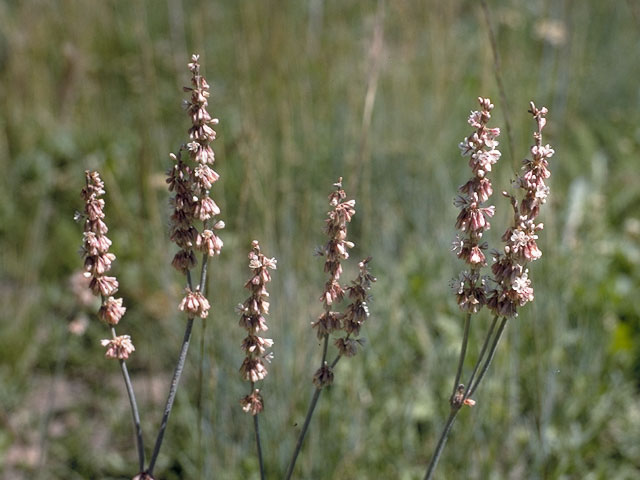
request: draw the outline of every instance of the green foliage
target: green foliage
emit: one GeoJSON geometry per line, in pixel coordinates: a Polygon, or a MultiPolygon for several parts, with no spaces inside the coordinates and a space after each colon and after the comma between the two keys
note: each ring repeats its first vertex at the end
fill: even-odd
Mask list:
{"type": "MultiPolygon", "coordinates": [[[[129,365],[140,400],[147,448],[158,423],[185,321],[177,311],[183,280],[169,268],[172,251],[166,237],[168,208],[163,173],[169,166],[168,154],[185,141],[188,121],[180,107],[189,54],[197,51],[213,92],[209,111],[221,120],[215,147],[221,180],[212,191],[226,224],[223,255],[212,262],[210,273],[211,318],[196,327],[185,373],[157,468],[158,478],[258,478],[251,419],[238,407],[246,388],[239,378],[241,332],[232,308],[243,299],[248,245],[255,237],[280,262],[274,276],[270,330],[276,356],[263,389],[267,411],[260,417],[268,478],[281,478],[303,419],[320,353],[310,322],[321,312],[322,262],[311,255],[321,241],[327,194],[339,175],[358,208],[349,236],[356,242],[355,259],[372,253],[376,283],[363,353],[338,365],[335,384],[322,396],[296,470],[298,478],[421,478],[445,419],[463,323],[447,284],[461,267],[449,250],[455,214],[451,199],[467,175],[456,145],[469,131],[464,119],[480,94],[495,102],[494,124],[504,126],[486,28],[477,2],[384,2],[384,40],[370,128],[363,128],[363,112],[373,64],[370,51],[377,17],[376,2],[61,1],[52,3],[31,1],[0,3],[0,225],[2,328],[0,345],[0,470],[4,478],[132,478],[136,461],[127,401],[115,363],[105,360],[98,340],[107,333],[89,308],[85,313],[71,297],[68,276],[80,267],[80,226],[73,222],[85,169],[99,169],[106,184],[107,216],[126,313],[121,332],[131,334],[137,349],[129,365]],[[80,337],[67,334],[67,323],[82,314],[91,316],[88,331],[80,337]]],[[[509,158],[505,135],[494,183],[502,190],[528,151],[533,124],[526,112],[529,99],[550,109],[546,140],[554,146],[552,196],[544,214],[543,259],[531,267],[537,300],[511,322],[487,379],[475,396],[478,404],[460,414],[438,469],[438,478],[637,478],[640,467],[639,433],[640,311],[635,296],[640,288],[640,174],[636,165],[640,151],[637,26],[629,4],[586,1],[562,8],[560,3],[522,0],[491,6],[501,58],[516,158],[509,158]]],[[[490,236],[498,238],[508,220],[506,200],[495,197],[498,212],[490,236]]],[[[472,326],[471,360],[490,320],[482,315],[472,326]]]]}

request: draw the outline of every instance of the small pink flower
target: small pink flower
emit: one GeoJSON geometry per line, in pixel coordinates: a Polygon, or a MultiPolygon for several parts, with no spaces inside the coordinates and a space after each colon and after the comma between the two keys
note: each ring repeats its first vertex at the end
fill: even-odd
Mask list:
{"type": "Polygon", "coordinates": [[[200,182],[205,189],[210,189],[215,182],[219,179],[219,175],[212,169],[205,164],[201,164],[196,167],[194,171],[194,175],[196,179],[200,182]]]}
{"type": "Polygon", "coordinates": [[[84,266],[85,271],[89,273],[95,277],[103,275],[110,270],[112,262],[116,259],[115,255],[111,253],[96,254],[98,255],[86,256],[84,266]]]}
{"type": "Polygon", "coordinates": [[[105,354],[107,358],[126,360],[135,349],[132,343],[129,335],[123,335],[110,339],[103,339],[100,343],[108,348],[105,354]]]}
{"type": "Polygon", "coordinates": [[[264,379],[268,373],[268,372],[261,357],[246,357],[240,369],[242,376],[246,381],[256,382],[264,379]]]}
{"type": "Polygon", "coordinates": [[[469,263],[472,265],[484,265],[485,263],[485,256],[478,245],[476,245],[471,248],[469,258],[469,263]]]}
{"type": "Polygon", "coordinates": [[[263,399],[259,392],[259,389],[255,389],[252,393],[244,397],[241,401],[243,411],[249,413],[254,416],[262,412],[264,407],[263,399]]]}
{"type": "Polygon", "coordinates": [[[102,219],[106,216],[103,211],[105,205],[105,201],[103,199],[99,199],[92,197],[87,201],[85,210],[88,218],[91,222],[97,221],[102,219]]]}
{"type": "Polygon", "coordinates": [[[206,229],[201,234],[196,237],[196,245],[197,249],[205,253],[211,257],[215,255],[220,253],[223,246],[223,242],[212,230],[206,229]]]}
{"type": "Polygon", "coordinates": [[[104,276],[98,277],[92,277],[89,285],[91,289],[95,295],[112,296],[118,289],[119,285],[116,277],[104,276]]]}
{"type": "Polygon", "coordinates": [[[194,292],[187,288],[185,297],[184,297],[179,305],[179,310],[186,312],[191,317],[198,316],[202,318],[207,318],[210,307],[208,300],[198,291],[194,292]]]}
{"type": "Polygon", "coordinates": [[[126,311],[126,309],[123,305],[123,298],[115,299],[111,296],[106,299],[98,312],[98,316],[109,325],[117,325],[122,317],[126,311]]]}
{"type": "Polygon", "coordinates": [[[83,235],[84,247],[88,255],[98,255],[107,252],[112,243],[110,239],[103,235],[98,235],[91,231],[85,231],[83,235]]]}
{"type": "Polygon", "coordinates": [[[256,335],[249,334],[243,341],[242,345],[242,349],[246,352],[247,355],[252,354],[261,356],[265,353],[267,348],[272,348],[274,341],[271,339],[260,337],[256,335]]]}
{"type": "Polygon", "coordinates": [[[512,284],[512,289],[515,293],[518,300],[520,306],[522,306],[534,299],[534,292],[531,286],[531,281],[528,277],[528,270],[525,270],[522,275],[515,278],[512,284]]]}
{"type": "Polygon", "coordinates": [[[220,214],[220,210],[216,203],[209,196],[205,196],[196,204],[195,211],[195,216],[199,219],[203,221],[220,214]]]}

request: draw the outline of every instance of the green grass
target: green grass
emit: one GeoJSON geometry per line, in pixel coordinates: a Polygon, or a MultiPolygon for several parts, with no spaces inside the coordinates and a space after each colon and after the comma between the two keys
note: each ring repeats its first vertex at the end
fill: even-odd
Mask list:
{"type": "MultiPolygon", "coordinates": [[[[140,398],[147,446],[156,430],[185,321],[177,311],[183,281],[169,266],[173,249],[166,238],[168,201],[162,173],[171,165],[167,154],[185,141],[188,121],[180,107],[189,54],[197,51],[212,89],[210,112],[222,120],[214,146],[221,178],[212,194],[223,210],[225,247],[210,269],[212,313],[205,326],[197,324],[187,366],[156,471],[159,478],[258,478],[251,422],[237,403],[248,387],[239,379],[242,335],[232,308],[245,297],[246,253],[253,238],[279,260],[273,283],[270,327],[276,357],[263,388],[267,408],[261,424],[268,477],[281,478],[312,392],[311,378],[321,353],[309,324],[321,312],[322,262],[311,254],[321,242],[327,195],[339,175],[358,208],[349,234],[356,243],[354,260],[372,253],[376,283],[365,352],[338,365],[335,383],[322,397],[297,467],[298,479],[421,478],[443,424],[463,323],[447,283],[463,267],[449,251],[456,212],[451,201],[468,174],[456,144],[469,132],[465,120],[478,95],[490,96],[496,105],[493,124],[504,126],[486,27],[477,2],[384,2],[384,37],[370,127],[363,129],[363,111],[372,68],[371,50],[378,2],[56,1],[0,3],[0,300],[2,304],[0,347],[0,469],[4,478],[132,478],[136,461],[126,396],[115,363],[104,360],[99,341],[107,332],[94,316],[84,337],[67,335],[67,322],[81,313],[68,290],[68,276],[79,267],[80,226],[73,222],[85,169],[100,169],[107,187],[107,215],[121,290],[129,310],[119,331],[132,334],[137,350],[129,366],[140,398]],[[41,432],[47,425],[46,457],[42,457],[41,432]],[[52,381],[57,385],[54,403],[47,400],[52,381]]],[[[459,416],[438,469],[439,478],[628,479],[639,476],[640,307],[634,299],[640,286],[640,172],[640,121],[638,12],[631,2],[490,2],[510,110],[516,159],[508,157],[505,137],[494,183],[505,186],[530,146],[533,123],[526,112],[529,100],[550,109],[546,140],[554,146],[552,196],[544,212],[543,259],[531,267],[537,299],[509,327],[489,375],[475,397],[479,404],[459,416]],[[557,20],[566,32],[565,42],[555,46],[537,35],[545,19],[557,20]]],[[[495,196],[498,212],[491,234],[499,237],[508,220],[507,201],[495,196]]],[[[471,328],[476,346],[490,318],[481,315],[471,328]]]]}

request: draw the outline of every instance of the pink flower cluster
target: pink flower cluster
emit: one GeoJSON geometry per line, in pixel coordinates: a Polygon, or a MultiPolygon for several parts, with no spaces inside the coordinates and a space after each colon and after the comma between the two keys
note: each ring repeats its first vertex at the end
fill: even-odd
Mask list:
{"type": "Polygon", "coordinates": [[[237,309],[241,317],[239,323],[248,333],[242,343],[242,348],[246,354],[240,370],[243,379],[252,383],[252,392],[242,399],[241,403],[244,411],[255,415],[261,412],[263,408],[263,401],[258,389],[253,388],[254,383],[264,379],[268,373],[265,362],[270,362],[273,353],[267,353],[267,349],[273,347],[273,340],[259,336],[259,332],[268,330],[265,317],[269,312],[269,295],[266,286],[271,280],[270,269],[276,269],[277,262],[276,258],[269,258],[261,253],[258,241],[253,240],[249,257],[249,267],[252,271],[251,278],[246,282],[245,286],[251,293],[244,303],[238,305],[237,309]]]}
{"type": "MultiPolygon", "coordinates": [[[[319,339],[327,341],[330,334],[339,331],[344,331],[346,335],[334,342],[341,356],[354,356],[362,340],[356,338],[369,315],[367,303],[368,299],[367,293],[375,279],[369,272],[368,265],[371,259],[368,258],[359,263],[359,273],[357,279],[344,289],[339,282],[342,271],[341,261],[349,258],[348,250],[354,247],[354,243],[347,240],[347,226],[355,213],[355,200],[346,200],[346,194],[342,187],[342,177],[333,186],[337,189],[329,195],[330,210],[327,215],[325,230],[329,241],[318,253],[325,257],[324,271],[330,275],[325,285],[321,300],[324,306],[324,311],[312,325],[319,339]],[[345,292],[352,301],[343,312],[333,311],[332,307],[344,298],[345,292]]],[[[324,361],[322,366],[314,373],[313,382],[318,389],[333,383],[333,366],[324,361]]]]}
{"type": "Polygon", "coordinates": [[[126,360],[135,349],[132,343],[129,335],[122,335],[109,339],[105,339],[101,340],[101,344],[107,348],[105,356],[110,358],[126,360]]]}
{"type": "Polygon", "coordinates": [[[347,240],[347,226],[355,213],[355,200],[345,200],[346,194],[342,187],[342,177],[333,186],[337,188],[329,196],[329,203],[332,208],[327,215],[325,231],[329,238],[327,243],[319,254],[325,257],[324,271],[329,274],[329,278],[325,285],[321,300],[324,305],[324,311],[312,325],[316,330],[318,339],[322,339],[331,333],[342,328],[342,316],[339,312],[331,311],[332,304],[341,302],[344,296],[344,291],[339,282],[342,271],[341,261],[349,258],[348,250],[354,247],[353,243],[347,240]]]}
{"type": "Polygon", "coordinates": [[[514,224],[506,230],[502,237],[505,244],[503,252],[495,252],[492,268],[496,285],[488,300],[488,307],[497,315],[508,317],[517,316],[517,309],[534,299],[534,294],[528,274],[527,264],[540,258],[542,253],[537,244],[538,232],[543,229],[543,223],[535,223],[541,206],[545,203],[550,189],[544,182],[550,177],[548,159],[555,153],[549,144],[542,146],[542,131],[546,123],[547,108],[538,109],[531,101],[529,110],[537,124],[537,129],[534,133],[534,144],[530,150],[531,158],[523,161],[522,173],[514,180],[514,185],[524,192],[519,206],[515,197],[503,191],[503,195],[509,197],[514,211],[514,224]]]}
{"type": "Polygon", "coordinates": [[[348,296],[352,301],[347,307],[342,317],[342,329],[348,334],[343,338],[339,338],[334,342],[340,354],[349,357],[354,356],[357,352],[357,347],[362,344],[362,340],[354,337],[358,337],[361,328],[369,316],[368,303],[369,297],[368,292],[376,278],[369,272],[368,267],[371,257],[369,257],[359,263],[359,270],[358,277],[346,289],[348,296]]]}
{"type": "Polygon", "coordinates": [[[224,222],[219,221],[210,226],[212,219],[220,213],[219,207],[210,196],[210,190],[220,176],[211,168],[216,158],[210,144],[216,137],[216,133],[211,126],[218,124],[218,120],[211,117],[207,110],[209,94],[209,86],[204,77],[200,75],[200,68],[197,55],[193,55],[189,68],[192,74],[191,87],[185,87],[185,91],[192,93],[190,99],[184,103],[193,125],[189,129],[190,142],[182,147],[177,155],[170,155],[176,165],[166,174],[170,192],[176,192],[171,201],[173,212],[171,216],[170,239],[180,247],[171,264],[181,272],[185,273],[197,264],[194,250],[202,252],[210,257],[220,253],[223,243],[215,232],[224,227],[224,222]],[[182,158],[182,153],[186,149],[193,165],[188,165],[182,158]],[[203,226],[200,232],[195,225],[196,220],[203,221],[203,226]]]}
{"type": "Polygon", "coordinates": [[[458,257],[470,265],[470,271],[464,271],[453,285],[456,292],[459,306],[465,311],[473,313],[477,312],[485,302],[485,280],[480,277],[479,270],[487,263],[484,252],[487,248],[486,242],[482,242],[483,233],[490,228],[489,218],[493,217],[496,207],[484,205],[494,191],[487,174],[502,155],[496,148],[498,144],[497,139],[501,131],[497,128],[489,128],[487,125],[491,117],[491,111],[494,107],[489,98],[478,98],[480,110],[471,112],[467,122],[476,130],[459,144],[462,156],[469,156],[469,165],[473,174],[470,180],[459,188],[459,194],[453,203],[460,209],[456,222],[456,228],[461,231],[452,246],[458,257]]]}
{"type": "Polygon", "coordinates": [[[492,193],[492,186],[486,175],[500,157],[500,153],[496,148],[499,129],[486,127],[493,107],[489,99],[479,98],[481,110],[471,112],[468,122],[476,131],[459,144],[462,154],[470,156],[469,165],[474,175],[468,182],[459,188],[460,195],[455,199],[455,205],[461,209],[455,225],[465,235],[456,237],[453,248],[458,257],[471,266],[470,271],[463,271],[453,285],[460,309],[475,314],[485,305],[497,316],[512,317],[517,315],[517,308],[533,300],[533,291],[526,267],[527,263],[539,259],[542,254],[536,242],[543,225],[535,220],[549,193],[545,180],[549,178],[548,159],[555,153],[549,145],[542,145],[542,131],[546,123],[547,108],[537,109],[532,102],[530,111],[537,123],[537,130],[534,134],[535,143],[531,148],[531,159],[524,160],[521,173],[512,184],[523,192],[520,204],[514,196],[503,191],[503,195],[509,198],[514,212],[514,222],[501,237],[505,244],[503,252],[493,252],[492,281],[495,286],[489,289],[486,278],[480,276],[480,269],[486,265],[485,251],[488,244],[481,243],[482,233],[490,228],[489,219],[495,214],[494,206],[482,206],[492,193]]]}
{"type": "MultiPolygon", "coordinates": [[[[94,294],[102,298],[102,304],[98,312],[99,317],[112,327],[118,324],[126,311],[122,298],[113,298],[119,287],[116,277],[106,275],[111,268],[112,263],[116,258],[114,254],[109,252],[112,241],[106,236],[108,228],[104,220],[105,216],[104,212],[105,202],[101,197],[105,194],[104,185],[98,172],[85,171],[86,184],[81,193],[85,203],[84,212],[83,254],[84,260],[84,276],[90,279],[89,286],[94,294]]],[[[103,345],[108,346],[106,357],[125,359],[135,350],[128,336],[115,337],[111,340],[103,340],[103,345]],[[122,348],[114,348],[115,344],[125,346],[122,348]]]]}

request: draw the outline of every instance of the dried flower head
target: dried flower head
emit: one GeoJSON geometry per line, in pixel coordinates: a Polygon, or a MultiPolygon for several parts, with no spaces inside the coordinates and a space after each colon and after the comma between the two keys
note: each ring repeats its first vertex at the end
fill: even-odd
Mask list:
{"type": "Polygon", "coordinates": [[[318,369],[314,375],[313,380],[314,385],[318,388],[323,388],[332,384],[333,382],[334,376],[332,367],[327,364],[327,362],[324,362],[323,366],[318,369]]]}
{"type": "Polygon", "coordinates": [[[361,328],[369,316],[368,302],[369,298],[368,292],[371,288],[372,284],[376,279],[369,271],[368,267],[371,257],[368,257],[359,263],[359,272],[357,277],[346,290],[348,297],[352,300],[346,309],[342,319],[343,329],[348,335],[340,344],[337,340],[336,344],[340,350],[343,345],[349,344],[349,336],[354,337],[358,336],[361,328]]]}
{"type": "Polygon", "coordinates": [[[355,200],[346,200],[346,194],[342,187],[342,177],[334,185],[335,189],[328,197],[331,209],[328,213],[325,222],[325,232],[328,236],[328,240],[325,246],[318,250],[319,254],[325,257],[324,271],[329,274],[329,278],[325,285],[324,290],[320,298],[324,305],[324,311],[312,325],[319,339],[323,338],[334,331],[342,329],[342,313],[331,311],[331,306],[342,301],[345,292],[339,281],[342,270],[341,261],[349,258],[348,250],[354,247],[354,243],[347,240],[347,226],[355,213],[355,200]]]}
{"type": "Polygon", "coordinates": [[[257,333],[268,330],[265,317],[269,310],[268,294],[266,286],[271,280],[270,270],[276,270],[277,260],[266,256],[261,252],[259,242],[254,240],[248,256],[251,275],[244,287],[250,291],[250,295],[243,304],[238,305],[237,310],[241,317],[239,323],[247,332],[247,336],[243,340],[241,347],[245,355],[240,371],[243,379],[252,383],[252,393],[242,400],[243,410],[254,415],[263,410],[263,402],[258,390],[253,387],[254,383],[265,378],[268,373],[265,362],[269,363],[273,355],[266,351],[273,346],[273,339],[260,337],[257,333]]]}

